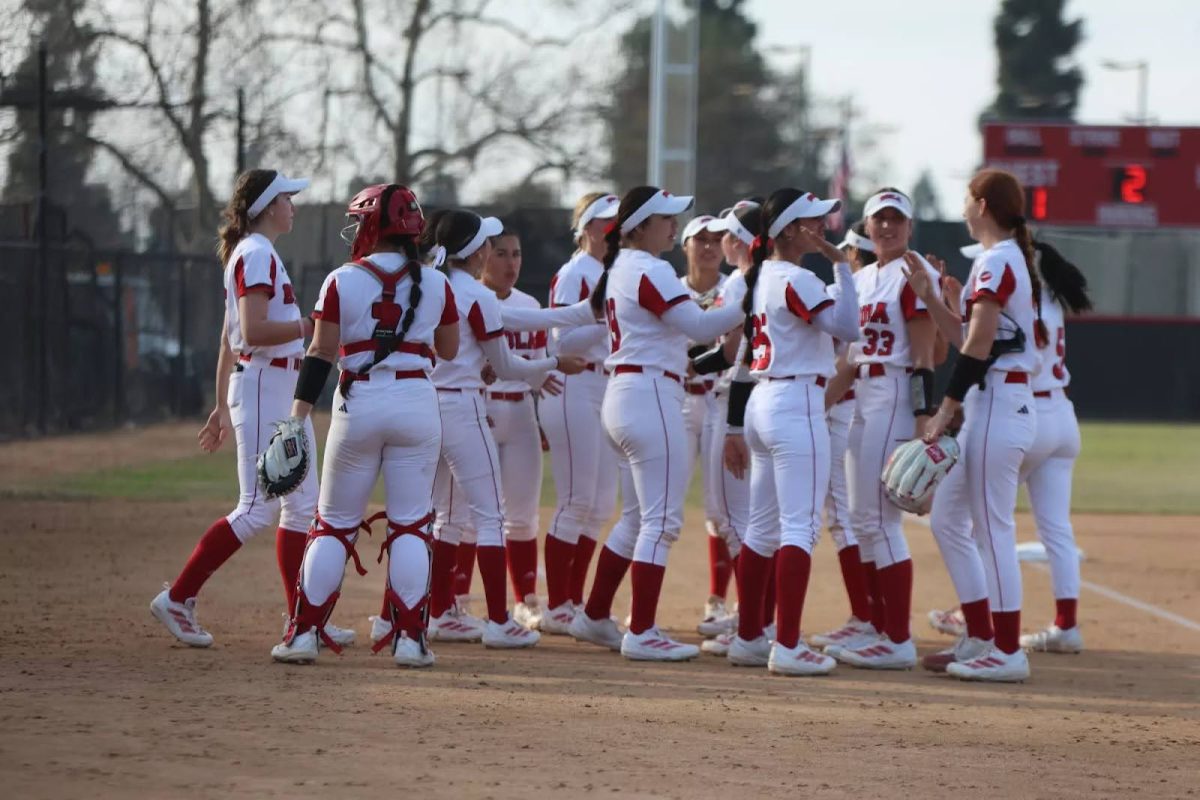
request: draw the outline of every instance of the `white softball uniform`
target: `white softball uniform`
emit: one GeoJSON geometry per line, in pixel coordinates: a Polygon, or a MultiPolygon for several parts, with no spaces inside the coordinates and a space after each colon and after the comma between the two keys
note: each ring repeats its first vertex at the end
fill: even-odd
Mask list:
{"type": "MultiPolygon", "coordinates": [[[[868,265],[853,275],[858,297],[861,338],[850,346],[849,360],[858,366],[854,410],[847,441],[847,485],[852,527],[861,547],[863,562],[874,562],[879,570],[909,559],[911,555],[903,529],[902,510],[887,500],[879,478],[888,459],[897,446],[914,438],[915,428],[909,381],[914,365],[907,323],[928,315],[928,310],[909,285],[902,270],[902,258],[885,263],[868,265]]],[[[923,258],[921,262],[937,286],[939,274],[923,258]]]]}
{"type": "Polygon", "coordinates": [[[854,416],[855,406],[854,390],[850,390],[850,398],[840,400],[826,412],[830,441],[830,482],[825,504],[825,524],[828,528],[838,551],[857,544],[857,539],[854,534],[850,515],[846,455],[848,450],[850,426],[854,416]]]}
{"type": "Polygon", "coordinates": [[[964,403],[964,425],[958,437],[961,451],[960,463],[947,475],[935,494],[930,523],[962,604],[987,598],[992,612],[1020,611],[1022,584],[1016,549],[1015,505],[1021,465],[1035,438],[1037,411],[1029,381],[1040,362],[1033,332],[1036,318],[1031,285],[1024,256],[1011,238],[995,245],[976,258],[964,291],[963,318],[968,321],[972,306],[985,296],[998,303],[1002,313],[1000,335],[1019,327],[1027,340],[1022,352],[1002,354],[987,373],[984,389],[970,388],[964,403]]]}
{"type": "MultiPolygon", "coordinates": [[[[748,526],[750,490],[749,469],[741,479],[735,477],[724,465],[724,442],[727,430],[728,401],[729,389],[733,374],[741,369],[745,369],[744,365],[737,365],[717,375],[713,396],[705,478],[706,512],[708,517],[710,534],[721,536],[732,558],[738,555],[748,526]]],[[[746,292],[745,277],[739,270],[725,279],[715,305],[740,308],[746,292]]]]}
{"type": "MultiPolygon", "coordinates": [[[[251,292],[262,292],[268,297],[267,320],[274,322],[296,322],[299,335],[300,310],[285,265],[268,239],[257,232],[242,239],[233,250],[223,273],[227,320],[226,335],[237,362],[229,383],[227,398],[237,446],[239,500],[236,508],[226,518],[236,537],[243,543],[258,533],[274,526],[278,517],[280,527],[294,531],[307,531],[317,507],[318,486],[316,470],[311,468],[299,488],[282,499],[265,499],[257,483],[257,459],[269,443],[274,423],[289,416],[304,345],[302,338],[269,347],[249,347],[242,337],[238,300],[251,292]]],[[[316,446],[311,421],[305,423],[308,440],[316,446]]]]}
{"type": "MultiPolygon", "coordinates": [[[[688,438],[688,478],[689,484],[696,467],[700,466],[707,486],[710,469],[709,460],[717,418],[718,405],[715,395],[716,380],[714,376],[697,376],[686,380],[683,412],[688,438]]],[[[701,292],[692,288],[685,278],[683,283],[691,299],[701,304],[719,294],[727,276],[720,275],[717,284],[707,292],[701,292]]],[[[717,497],[706,491],[704,497],[707,520],[711,522],[718,516],[717,497]]],[[[689,347],[695,343],[689,342],[689,347]]]]}

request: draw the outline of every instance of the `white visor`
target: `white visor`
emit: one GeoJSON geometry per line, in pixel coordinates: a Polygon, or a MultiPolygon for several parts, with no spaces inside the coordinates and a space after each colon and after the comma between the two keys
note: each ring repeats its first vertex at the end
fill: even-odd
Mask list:
{"type": "Polygon", "coordinates": [[[874,195],[866,201],[863,212],[865,217],[869,217],[881,210],[890,207],[896,209],[908,219],[913,219],[913,209],[910,199],[901,193],[892,191],[883,191],[874,195]]]}
{"type": "Polygon", "coordinates": [[[610,194],[601,197],[592,202],[583,213],[575,230],[575,236],[578,237],[582,235],[585,227],[594,219],[611,219],[617,216],[619,208],[619,197],[610,194]]]}
{"type": "Polygon", "coordinates": [[[848,229],[845,238],[838,246],[839,250],[850,246],[862,251],[874,253],[875,251],[874,246],[870,239],[860,235],[852,229],[848,229]]]}
{"type": "Polygon", "coordinates": [[[758,207],[760,204],[750,201],[739,201],[725,214],[709,226],[708,230],[719,231],[727,231],[731,233],[746,245],[752,245],[755,237],[742,223],[735,213],[739,210],[750,207],[758,207]]]}
{"type": "Polygon", "coordinates": [[[973,260],[983,253],[985,249],[983,245],[979,243],[968,245],[960,248],[960,253],[965,257],[973,260]]]}
{"type": "Polygon", "coordinates": [[[838,210],[841,206],[841,201],[836,199],[823,200],[818,198],[811,192],[802,195],[790,204],[771,225],[768,231],[768,236],[773,239],[792,222],[798,219],[821,218],[838,210]]]}
{"type": "Polygon", "coordinates": [[[503,224],[498,218],[492,217],[480,218],[480,227],[469,243],[456,253],[450,254],[451,259],[466,259],[478,251],[486,239],[501,234],[504,228],[503,224]]]}
{"type": "Polygon", "coordinates": [[[675,216],[691,208],[695,198],[688,196],[677,196],[663,190],[659,190],[644,203],[626,220],[621,224],[620,233],[628,234],[649,217],[653,215],[675,216]]]}
{"type": "Polygon", "coordinates": [[[252,220],[259,216],[274,199],[282,194],[293,194],[308,188],[311,182],[307,179],[289,179],[281,173],[277,174],[268,186],[250,206],[247,212],[248,218],[252,220]]]}
{"type": "Polygon", "coordinates": [[[681,241],[683,244],[690,238],[698,234],[702,231],[717,232],[723,232],[726,228],[722,220],[710,215],[702,215],[692,219],[685,227],[682,234],[681,241]]]}

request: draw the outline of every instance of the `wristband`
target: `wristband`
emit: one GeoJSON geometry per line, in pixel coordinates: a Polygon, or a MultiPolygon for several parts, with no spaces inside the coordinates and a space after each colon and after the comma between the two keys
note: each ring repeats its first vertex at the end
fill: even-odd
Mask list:
{"type": "Polygon", "coordinates": [[[934,412],[933,391],[934,374],[932,370],[925,368],[913,369],[909,379],[910,396],[914,417],[929,416],[934,412]]]}
{"type": "Polygon", "coordinates": [[[315,356],[307,355],[302,362],[296,384],[294,399],[315,405],[323,389],[332,366],[330,362],[315,356]]]}
{"type": "Polygon", "coordinates": [[[723,346],[719,345],[712,349],[693,357],[692,366],[697,375],[706,375],[722,371],[734,365],[725,357],[723,346]]]}
{"type": "Polygon", "coordinates": [[[733,381],[730,386],[727,418],[728,430],[740,432],[744,424],[745,410],[755,383],[751,382],[733,381]]]}
{"type": "Polygon", "coordinates": [[[944,395],[961,403],[971,387],[977,385],[984,389],[984,381],[990,362],[960,353],[944,395]]]}

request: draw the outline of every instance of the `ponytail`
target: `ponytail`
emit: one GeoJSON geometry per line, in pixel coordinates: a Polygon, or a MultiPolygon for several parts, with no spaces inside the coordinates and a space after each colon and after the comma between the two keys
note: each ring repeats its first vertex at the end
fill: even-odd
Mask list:
{"type": "Polygon", "coordinates": [[[765,260],[769,249],[769,240],[759,233],[755,238],[751,248],[752,263],[745,273],[746,292],[742,302],[742,306],[745,317],[743,324],[743,335],[746,345],[744,349],[744,362],[748,367],[753,359],[754,315],[753,311],[755,286],[760,275],[762,264],[765,260]]]}
{"type": "Polygon", "coordinates": [[[606,230],[605,237],[606,250],[602,261],[603,271],[591,296],[590,303],[594,313],[599,317],[606,313],[605,305],[606,301],[606,286],[609,272],[618,254],[620,247],[620,223],[615,219],[606,230]]]}
{"type": "Polygon", "coordinates": [[[218,229],[217,253],[222,265],[227,264],[232,253],[238,243],[250,233],[249,207],[270,185],[277,175],[275,170],[252,169],[241,174],[236,180],[232,194],[221,214],[222,221],[218,229]]]}
{"type": "Polygon", "coordinates": [[[1016,241],[1025,259],[1032,290],[1033,300],[1036,316],[1034,329],[1035,335],[1035,341],[1038,347],[1045,347],[1049,341],[1049,337],[1047,329],[1042,318],[1041,295],[1041,281],[1034,260],[1035,249],[1031,233],[1023,216],[1017,216],[1013,230],[1016,241]]]}
{"type": "Polygon", "coordinates": [[[1048,289],[1057,302],[1075,314],[1090,310],[1093,306],[1087,291],[1087,280],[1079,268],[1067,259],[1055,248],[1047,243],[1039,241],[1033,244],[1038,254],[1038,270],[1048,289]]]}

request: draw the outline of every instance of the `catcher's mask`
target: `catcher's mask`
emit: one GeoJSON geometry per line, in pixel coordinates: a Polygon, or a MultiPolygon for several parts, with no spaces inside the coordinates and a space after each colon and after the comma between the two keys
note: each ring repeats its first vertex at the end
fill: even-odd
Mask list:
{"type": "Polygon", "coordinates": [[[346,217],[352,221],[342,233],[344,239],[351,237],[351,258],[356,259],[364,257],[374,251],[381,239],[396,235],[419,236],[424,227],[424,216],[420,205],[414,193],[407,187],[395,184],[379,184],[364,188],[349,202],[346,217]]]}

